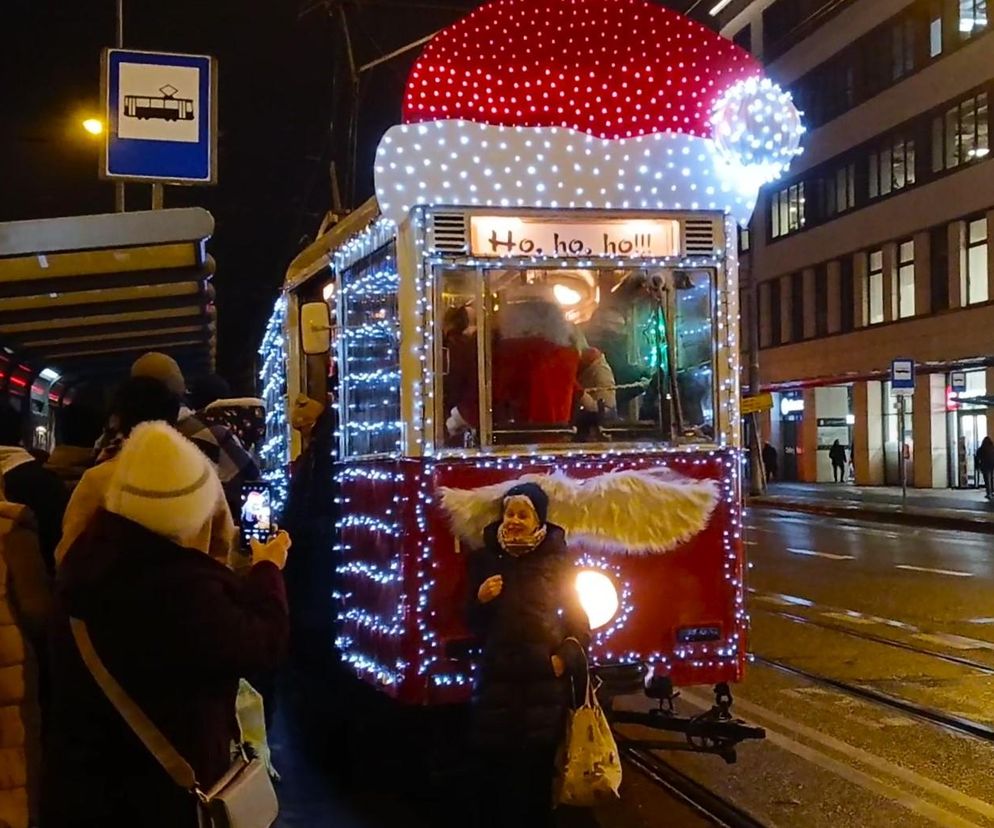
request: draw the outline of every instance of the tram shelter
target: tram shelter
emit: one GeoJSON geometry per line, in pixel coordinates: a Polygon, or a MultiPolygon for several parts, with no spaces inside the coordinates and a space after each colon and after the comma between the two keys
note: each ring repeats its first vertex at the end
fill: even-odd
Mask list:
{"type": "Polygon", "coordinates": [[[150,350],[169,353],[189,377],[213,370],[216,350],[214,290],[210,283],[215,266],[205,247],[215,225],[211,214],[198,207],[0,223],[0,405],[12,405],[23,417],[25,433],[35,448],[50,449],[55,411],[88,386],[103,390],[124,377],[136,357],[150,350]]]}

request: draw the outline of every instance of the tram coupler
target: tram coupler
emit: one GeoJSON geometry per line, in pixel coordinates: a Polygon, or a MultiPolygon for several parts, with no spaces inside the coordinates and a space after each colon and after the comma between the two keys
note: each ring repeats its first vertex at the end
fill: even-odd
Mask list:
{"type": "MultiPolygon", "coordinates": [[[[715,704],[710,710],[695,716],[681,716],[676,713],[675,704],[680,695],[667,676],[653,676],[642,688],[646,696],[659,702],[657,708],[647,711],[617,710],[611,705],[605,705],[612,725],[634,724],[684,736],[685,741],[633,740],[639,747],[655,750],[677,750],[718,755],[729,765],[737,761],[736,746],[743,741],[764,739],[766,735],[764,728],[750,725],[731,715],[732,695],[729,686],[723,683],[714,686],[715,704]]],[[[630,674],[625,682],[619,674],[609,674],[611,678],[605,678],[605,688],[614,689],[623,686],[629,691],[635,676],[630,674]]],[[[612,701],[619,693],[604,694],[612,701]]]]}

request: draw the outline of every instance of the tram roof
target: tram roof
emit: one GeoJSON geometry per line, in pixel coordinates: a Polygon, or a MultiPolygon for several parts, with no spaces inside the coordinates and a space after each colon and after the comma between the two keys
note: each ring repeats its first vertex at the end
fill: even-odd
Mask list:
{"type": "Polygon", "coordinates": [[[134,358],[151,349],[171,354],[190,376],[213,370],[216,350],[214,292],[209,282],[215,263],[204,247],[214,228],[213,216],[201,208],[183,208],[0,223],[0,343],[37,371],[46,366],[73,380],[110,378],[127,370],[134,358]]]}
{"type": "Polygon", "coordinates": [[[294,290],[328,267],[335,250],[354,235],[361,231],[379,216],[379,207],[374,196],[319,235],[317,239],[297,255],[288,268],[284,286],[285,290],[294,290]]]}

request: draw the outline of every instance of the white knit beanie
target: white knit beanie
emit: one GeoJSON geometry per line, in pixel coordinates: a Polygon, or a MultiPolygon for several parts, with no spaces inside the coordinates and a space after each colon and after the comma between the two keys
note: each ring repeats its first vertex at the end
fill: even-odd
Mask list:
{"type": "Polygon", "coordinates": [[[116,466],[105,496],[105,509],[142,525],[154,533],[179,541],[190,539],[209,521],[221,495],[221,483],[207,459],[197,447],[165,422],[145,422],[134,428],[115,461],[116,466]]]}

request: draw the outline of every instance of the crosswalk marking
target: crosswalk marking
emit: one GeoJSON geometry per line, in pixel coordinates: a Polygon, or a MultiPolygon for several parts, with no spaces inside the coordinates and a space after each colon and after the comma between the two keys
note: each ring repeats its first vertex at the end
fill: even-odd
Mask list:
{"type": "Polygon", "coordinates": [[[911,565],[896,565],[896,568],[903,570],[920,572],[932,574],[937,574],[958,577],[973,577],[973,573],[951,570],[922,567],[911,565]]]}
{"type": "Polygon", "coordinates": [[[806,556],[819,557],[837,561],[846,560],[853,560],[855,556],[849,555],[841,555],[837,554],[820,552],[812,550],[793,548],[789,547],[787,551],[794,554],[806,556]]]}

